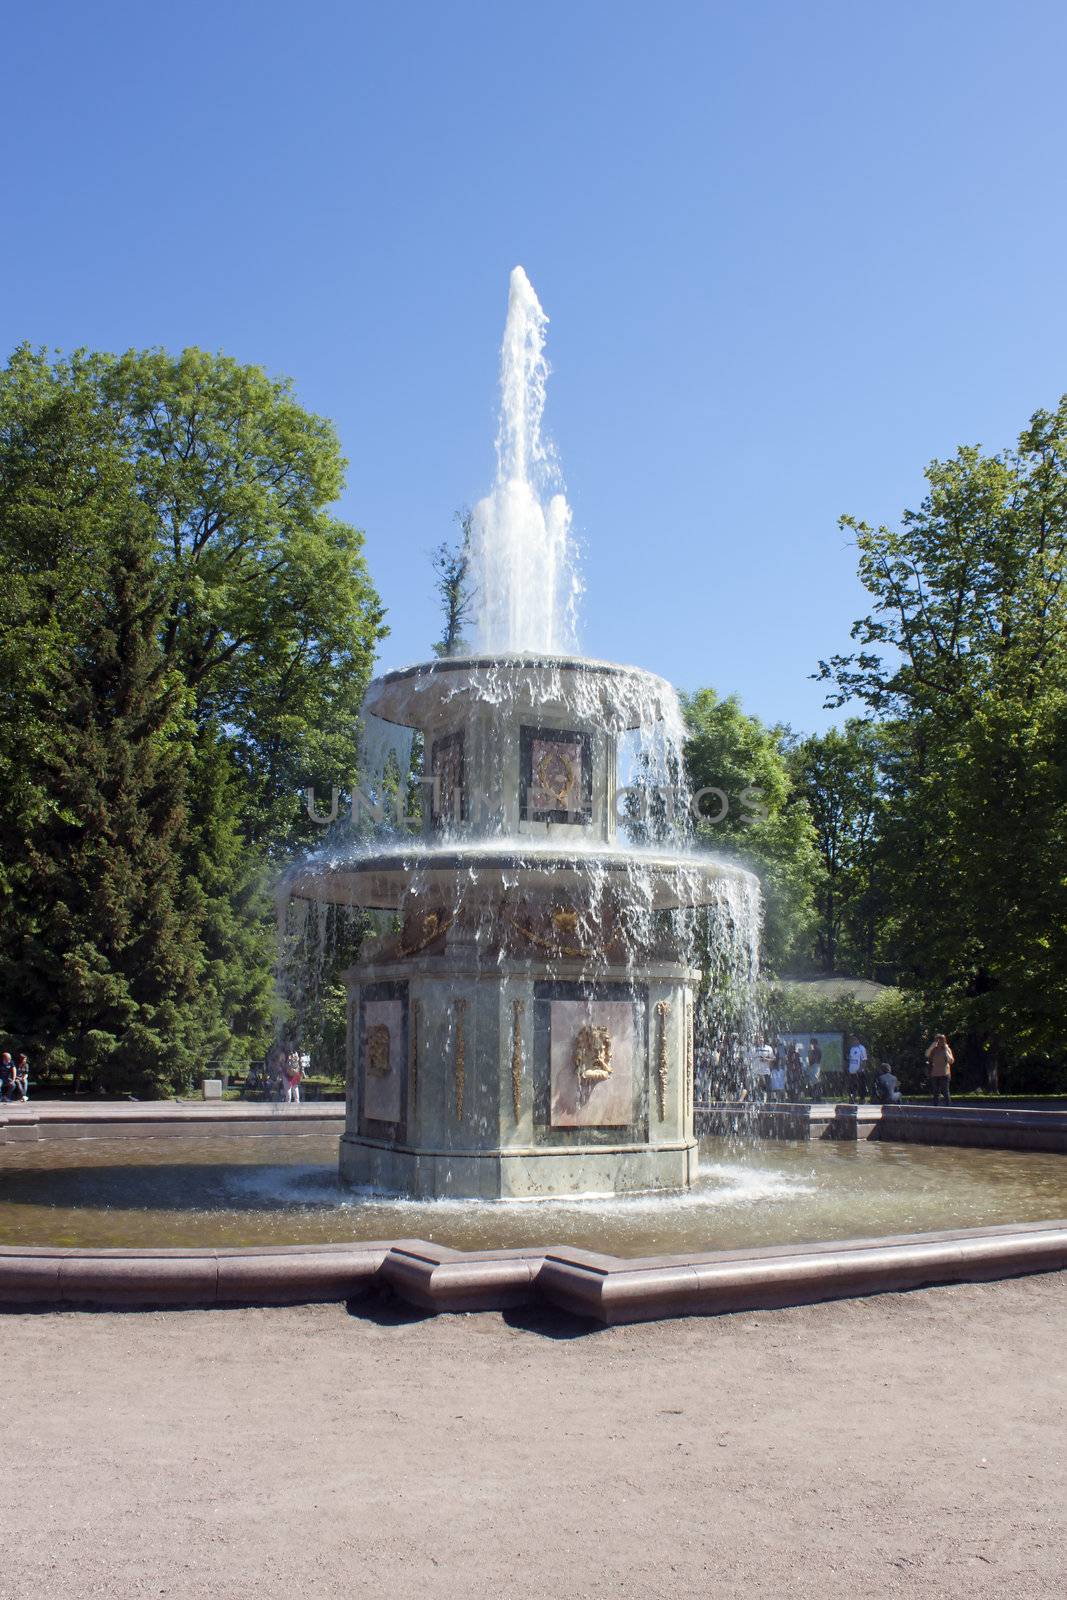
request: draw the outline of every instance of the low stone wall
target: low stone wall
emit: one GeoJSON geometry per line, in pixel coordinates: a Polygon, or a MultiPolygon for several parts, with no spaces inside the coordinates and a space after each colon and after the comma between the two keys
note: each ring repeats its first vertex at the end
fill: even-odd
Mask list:
{"type": "Polygon", "coordinates": [[[222,1103],[33,1101],[0,1105],[0,1146],[6,1142],[182,1136],[193,1134],[231,1135],[332,1132],[341,1135],[346,1109],[343,1102],[314,1102],[298,1105],[269,1102],[226,1102],[222,1103]]]}
{"type": "Polygon", "coordinates": [[[837,1106],[832,1137],[943,1145],[1067,1153],[1067,1113],[1060,1111],[1036,1111],[1010,1108],[973,1110],[966,1108],[915,1105],[885,1106],[837,1106]]]}
{"type": "Polygon", "coordinates": [[[748,1139],[788,1140],[804,1140],[826,1136],[833,1128],[836,1109],[832,1105],[746,1103],[697,1104],[694,1113],[695,1131],[700,1136],[748,1139]]]}
{"type": "Polygon", "coordinates": [[[813,1138],[860,1139],[1067,1153],[1067,1111],[1041,1111],[1017,1108],[987,1109],[917,1105],[884,1106],[757,1104],[696,1106],[696,1133],[706,1136],[804,1140],[813,1138]]]}
{"type": "Polygon", "coordinates": [[[982,1281],[1061,1269],[1067,1265],[1067,1221],[829,1243],[626,1260],[566,1247],[465,1253],[419,1240],[248,1250],[107,1251],[0,1248],[0,1307],[23,1308],[263,1305],[348,1300],[382,1287],[426,1312],[502,1310],[539,1302],[606,1324],[784,1306],[964,1281],[982,1281]]]}

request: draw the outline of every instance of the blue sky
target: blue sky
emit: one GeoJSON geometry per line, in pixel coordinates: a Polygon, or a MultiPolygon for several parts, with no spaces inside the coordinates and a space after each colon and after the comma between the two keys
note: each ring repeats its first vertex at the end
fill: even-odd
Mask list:
{"type": "Polygon", "coordinates": [[[963,442],[1009,445],[1032,411],[1067,390],[1065,99],[1067,11],[1060,3],[714,4],[546,1],[538,5],[194,2],[178,7],[39,3],[6,10],[0,80],[3,138],[0,345],[208,347],[292,376],[302,403],[335,419],[350,466],[343,513],[366,530],[368,563],[390,613],[384,667],[425,656],[438,629],[427,553],[492,480],[496,369],[510,267],[524,264],[550,317],[548,430],[558,446],[585,558],[584,649],[662,671],[681,687],[738,691],[747,710],[805,731],[827,725],[822,689],[808,678],[819,656],[842,648],[864,601],[836,516],[845,511],[887,521],[921,497],[923,464],[963,442]]]}

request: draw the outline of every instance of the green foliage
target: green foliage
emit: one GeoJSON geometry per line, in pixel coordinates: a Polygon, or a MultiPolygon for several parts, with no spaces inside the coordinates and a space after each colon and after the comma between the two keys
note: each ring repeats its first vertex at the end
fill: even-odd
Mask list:
{"type": "Polygon", "coordinates": [[[76,516],[86,476],[95,472],[100,449],[120,462],[145,509],[166,598],[159,637],[165,658],[189,686],[196,722],[224,729],[244,778],[243,825],[247,839],[283,855],[314,835],[295,798],[310,778],[345,778],[356,769],[359,714],[375,647],[383,632],[381,608],[364,566],[361,533],[334,517],[329,508],[342,488],[344,464],[332,425],[299,407],[287,382],[272,380],[261,369],[196,350],[131,352],[121,357],[83,353],[55,362],[22,346],[2,376],[0,414],[10,418],[3,470],[31,478],[21,552],[31,566],[47,566],[69,531],[51,531],[57,508],[76,516]]]}
{"type": "Polygon", "coordinates": [[[886,910],[880,890],[880,844],[882,824],[881,743],[877,727],[852,718],[840,729],[804,739],[788,753],[796,790],[804,797],[814,828],[819,859],[815,890],[816,923],[814,928],[813,957],[818,970],[828,974],[839,972],[872,978],[878,970],[880,949],[879,934],[886,910]]]}
{"type": "Polygon", "coordinates": [[[441,658],[462,655],[468,646],[462,633],[470,619],[473,597],[470,581],[470,557],[472,512],[456,513],[462,535],[456,543],[443,542],[433,551],[432,562],[435,579],[434,585],[442,611],[443,636],[432,646],[435,654],[441,658]]]}
{"type": "Polygon", "coordinates": [[[821,676],[835,685],[831,704],[858,699],[883,721],[884,822],[882,887],[892,911],[887,941],[902,981],[959,1013],[965,1022],[970,1050],[986,1062],[991,1086],[1005,1052],[1055,1053],[1061,1046],[1067,1014],[1067,536],[1067,397],[1055,412],[1037,412],[1014,452],[989,457],[972,447],[928,468],[929,493],[918,512],[906,512],[897,531],[844,519],[857,538],[862,578],[874,600],[873,611],[852,628],[859,650],[821,665],[821,676]]]}
{"type": "Polygon", "coordinates": [[[344,471],[334,431],[259,369],[197,351],[75,355],[54,361],[23,346],[0,375],[0,895],[0,1000],[8,1026],[46,1055],[107,1087],[160,1093],[213,1063],[262,1050],[272,1029],[271,860],[288,857],[317,834],[297,800],[309,780],[341,781],[356,769],[359,712],[382,616],[364,567],[361,535],[330,513],[344,471]]]}
{"type": "Polygon", "coordinates": [[[943,1024],[943,1012],[931,1010],[920,996],[889,987],[869,1001],[846,993],[835,995],[813,987],[785,984],[768,987],[764,1002],[770,1032],[839,1032],[862,1039],[872,1062],[889,1061],[900,1080],[904,1093],[921,1093],[926,1083],[925,1049],[935,1030],[943,1024]]]}
{"type": "Polygon", "coordinates": [[[700,806],[708,819],[697,824],[697,836],[703,845],[741,860],[760,875],[765,911],[762,949],[764,964],[773,972],[804,963],[813,925],[813,892],[817,869],[815,836],[806,802],[795,795],[791,778],[786,730],[766,728],[757,718],[744,714],[736,697],[721,699],[710,688],[682,698],[687,732],[684,755],[688,785],[695,798],[703,790],[720,791],[706,796],[700,806]]]}

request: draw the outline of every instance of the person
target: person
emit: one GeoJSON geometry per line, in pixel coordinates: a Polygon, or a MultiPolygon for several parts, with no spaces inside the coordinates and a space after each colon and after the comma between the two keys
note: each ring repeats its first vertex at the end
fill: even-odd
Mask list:
{"type": "Polygon", "coordinates": [[[768,1084],[774,1060],[774,1050],[770,1045],[760,1044],[755,1047],[752,1053],[751,1062],[752,1097],[757,1100],[766,1100],[768,1091],[768,1084]]]}
{"type": "Polygon", "coordinates": [[[873,1101],[882,1105],[891,1104],[900,1104],[902,1100],[898,1079],[893,1072],[890,1064],[884,1062],[879,1065],[879,1070],[873,1082],[873,1101]]]}
{"type": "Polygon", "coordinates": [[[809,1042],[805,1072],[806,1081],[808,1092],[812,1101],[816,1101],[819,1095],[822,1059],[822,1051],[818,1039],[813,1036],[809,1042]]]}
{"type": "Polygon", "coordinates": [[[286,1068],[288,1053],[284,1046],[276,1044],[267,1055],[267,1073],[270,1085],[270,1092],[273,1098],[279,1101],[284,1100],[287,1094],[286,1068]]]}
{"type": "Polygon", "coordinates": [[[947,1107],[950,1103],[951,1069],[955,1059],[947,1037],[943,1032],[938,1032],[926,1050],[926,1055],[931,1085],[932,1101],[935,1105],[942,1101],[947,1107]]]}
{"type": "Polygon", "coordinates": [[[785,1062],[785,1069],[786,1079],[785,1084],[790,1102],[795,1104],[800,1102],[804,1073],[803,1061],[800,1050],[796,1042],[791,1040],[787,1048],[785,1062]]]}
{"type": "Polygon", "coordinates": [[[14,1098],[28,1101],[28,1085],[29,1065],[27,1055],[23,1052],[19,1052],[15,1059],[14,1098]]]}
{"type": "Polygon", "coordinates": [[[780,1052],[775,1058],[769,1073],[769,1097],[771,1101],[779,1102],[785,1100],[786,1079],[787,1071],[780,1052]]]}
{"type": "Polygon", "coordinates": [[[869,1058],[866,1049],[857,1036],[852,1036],[848,1056],[848,1074],[849,1104],[863,1103],[867,1096],[866,1065],[869,1058]]]}
{"type": "Polygon", "coordinates": [[[0,1057],[0,1097],[4,1100],[14,1099],[15,1065],[10,1052],[4,1051],[0,1057]]]}
{"type": "Polygon", "coordinates": [[[253,1060],[249,1065],[241,1091],[242,1098],[249,1095],[269,1092],[269,1076],[266,1061],[253,1060]]]}
{"type": "Polygon", "coordinates": [[[300,1055],[294,1050],[287,1054],[284,1065],[284,1080],[285,1088],[283,1098],[288,1103],[300,1104],[300,1084],[303,1076],[303,1072],[300,1055]]]}

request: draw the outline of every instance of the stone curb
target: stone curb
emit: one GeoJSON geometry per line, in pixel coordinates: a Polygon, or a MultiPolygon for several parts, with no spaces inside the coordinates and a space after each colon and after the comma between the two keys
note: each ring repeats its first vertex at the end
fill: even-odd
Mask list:
{"type": "Polygon", "coordinates": [[[538,1301],[604,1324],[781,1307],[947,1283],[988,1281],[1067,1267],[1067,1220],[990,1228],[666,1257],[623,1259],[570,1248],[465,1252],[419,1240],[257,1249],[111,1250],[0,1248],[0,1308],[117,1308],[253,1306],[347,1300],[384,1285],[413,1306],[431,1313],[512,1309],[538,1301]]]}

